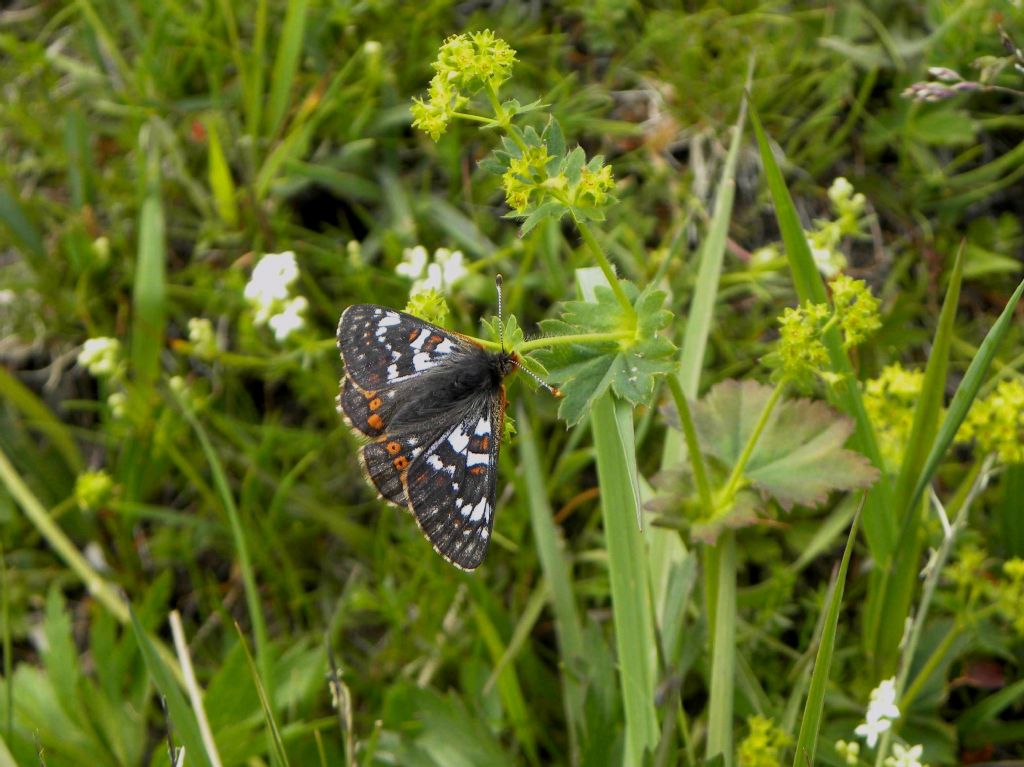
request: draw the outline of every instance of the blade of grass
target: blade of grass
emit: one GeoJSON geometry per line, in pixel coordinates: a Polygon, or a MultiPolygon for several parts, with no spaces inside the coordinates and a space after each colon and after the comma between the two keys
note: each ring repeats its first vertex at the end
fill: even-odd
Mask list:
{"type": "Polygon", "coordinates": [[[160,368],[160,356],[164,348],[165,318],[166,309],[165,262],[166,258],[164,212],[159,190],[159,156],[155,140],[150,142],[149,131],[144,130],[140,136],[139,145],[146,157],[145,188],[138,226],[138,253],[133,290],[132,366],[135,379],[143,388],[150,388],[155,384],[160,368]]]}
{"type": "Polygon", "coordinates": [[[308,0],[294,0],[288,3],[271,78],[267,115],[266,136],[271,137],[276,136],[282,125],[292,94],[295,89],[295,80],[301,52],[308,7],[308,0]]]}
{"type": "Polygon", "coordinates": [[[171,672],[133,612],[130,617],[131,625],[148,673],[158,691],[166,703],[167,711],[174,728],[174,733],[185,748],[189,758],[189,763],[213,767],[205,750],[197,722],[171,672]]]}
{"type": "MultiPolygon", "coordinates": [[[[625,750],[623,764],[627,767],[640,767],[644,762],[646,752],[654,752],[659,734],[655,704],[653,622],[642,534],[636,522],[640,511],[638,482],[634,444],[632,411],[628,404],[617,402],[607,393],[595,403],[591,412],[591,425],[597,460],[598,479],[611,585],[614,624],[621,690],[625,715],[625,750]]],[[[600,269],[594,268],[577,270],[578,285],[584,300],[595,302],[594,288],[607,283],[600,269]]]]}
{"type": "Polygon", "coordinates": [[[932,343],[920,396],[915,407],[912,426],[896,483],[893,508],[902,530],[900,543],[881,564],[877,578],[872,579],[867,611],[870,635],[874,637],[872,656],[875,666],[874,678],[885,678],[893,674],[898,656],[897,649],[903,635],[905,618],[909,613],[917,579],[922,543],[918,534],[921,518],[921,503],[910,503],[917,477],[921,476],[928,451],[934,443],[944,402],[947,373],[963,270],[966,243],[962,242],[957,253],[932,343]]]}
{"type": "MultiPolygon", "coordinates": [[[[514,648],[515,635],[508,645],[504,644],[498,629],[478,602],[474,607],[473,613],[477,630],[491,656],[494,668],[484,687],[485,692],[489,689],[492,680],[496,681],[500,698],[515,738],[530,765],[539,765],[533,721],[530,717],[516,668],[513,663],[505,662],[509,658],[513,658],[516,652],[514,648]]],[[[534,603],[535,617],[539,614],[543,599],[538,599],[534,603]]]]}
{"type": "Polygon", "coordinates": [[[708,709],[708,728],[706,748],[706,759],[722,758],[723,767],[730,767],[733,763],[733,705],[735,678],[736,618],[736,545],[734,531],[727,531],[719,539],[714,548],[718,554],[713,560],[717,569],[707,577],[714,578],[717,584],[715,591],[716,602],[712,646],[710,697],[708,709]]]}
{"type": "Polygon", "coordinates": [[[236,621],[235,628],[242,646],[248,665],[260,702],[263,713],[271,735],[273,763],[289,767],[289,763],[281,735],[270,702],[269,695],[261,679],[261,671],[257,668],[241,628],[236,621]]]}
{"type": "Polygon", "coordinates": [[[238,553],[240,569],[248,612],[250,617],[263,684],[269,686],[271,680],[267,629],[258,591],[248,544],[237,506],[222,465],[205,430],[185,401],[172,389],[172,393],[177,405],[197,435],[208,463],[222,505],[228,517],[234,545],[238,553]]]}
{"type": "MultiPolygon", "coordinates": [[[[884,470],[884,466],[874,429],[868,417],[850,360],[842,345],[839,328],[834,327],[823,338],[829,354],[833,372],[839,374],[849,384],[841,387],[839,398],[844,410],[854,418],[856,428],[853,443],[881,472],[880,479],[867,495],[863,515],[864,532],[873,556],[880,562],[891,552],[896,540],[897,525],[887,510],[891,508],[892,490],[884,470]]],[[[828,298],[825,286],[815,264],[798,215],[755,108],[750,106],[751,121],[758,143],[766,180],[773,202],[795,289],[801,302],[828,303],[828,298]]]]}
{"type": "Polygon", "coordinates": [[[816,744],[822,721],[825,695],[830,671],[846,579],[860,518],[859,513],[853,521],[837,576],[831,585],[826,610],[826,615],[815,661],[807,698],[794,753],[793,767],[803,767],[814,763],[816,744]]]}
{"type": "Polygon", "coordinates": [[[564,553],[564,543],[554,522],[530,418],[521,404],[517,410],[517,442],[536,548],[545,579],[550,585],[550,592],[561,661],[560,675],[573,764],[578,763],[579,745],[583,723],[584,690],[580,682],[584,677],[585,658],[581,626],[573,591],[572,569],[564,553]]]}
{"type": "Polygon", "coordinates": [[[7,227],[15,242],[21,250],[30,264],[37,272],[46,258],[45,244],[39,231],[16,197],[11,195],[6,191],[0,188],[0,222],[7,227]]]}
{"type": "Polygon", "coordinates": [[[169,617],[173,641],[183,673],[185,684],[203,743],[205,751],[213,767],[221,767],[221,760],[213,736],[203,703],[202,693],[194,672],[188,645],[180,615],[177,610],[172,610],[169,617]]]}
{"type": "Polygon", "coordinates": [[[220,138],[218,120],[212,117],[204,121],[208,138],[208,154],[207,177],[213,195],[215,208],[220,219],[229,227],[234,228],[238,223],[238,210],[236,189],[220,138]]]}
{"type": "Polygon", "coordinates": [[[956,390],[919,477],[910,501],[912,506],[919,501],[975,399],[998,348],[1010,329],[1016,308],[1024,289],[1023,279],[1008,301],[1002,312],[985,337],[956,390]]]}
{"type": "Polygon", "coordinates": [[[45,434],[52,442],[55,449],[62,457],[70,470],[78,474],[83,468],[83,461],[77,445],[72,437],[67,425],[58,418],[34,392],[23,384],[3,366],[0,366],[0,397],[21,411],[27,424],[45,434]]]}
{"type": "MultiPolygon", "coordinates": [[[[751,56],[744,92],[728,152],[716,192],[714,210],[707,233],[699,252],[699,266],[681,348],[678,379],[685,395],[692,399],[697,397],[707,344],[713,322],[713,315],[727,242],[728,228],[731,221],[736,185],[735,179],[739,150],[743,143],[743,132],[747,111],[747,93],[753,78],[753,56],[751,56]]],[[[680,437],[672,431],[672,437],[666,441],[666,455],[669,451],[669,442],[673,442],[676,460],[680,449],[680,437]]],[[[663,458],[662,466],[668,462],[663,458]]]]}

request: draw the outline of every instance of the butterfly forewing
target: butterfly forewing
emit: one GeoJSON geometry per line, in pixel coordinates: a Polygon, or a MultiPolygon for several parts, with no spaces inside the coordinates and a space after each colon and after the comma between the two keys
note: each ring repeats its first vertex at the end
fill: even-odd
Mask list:
{"type": "Polygon", "coordinates": [[[338,325],[338,342],[347,375],[355,385],[366,391],[378,391],[409,380],[438,366],[467,342],[448,332],[406,313],[380,306],[362,304],[350,306],[343,312],[338,325]]]}

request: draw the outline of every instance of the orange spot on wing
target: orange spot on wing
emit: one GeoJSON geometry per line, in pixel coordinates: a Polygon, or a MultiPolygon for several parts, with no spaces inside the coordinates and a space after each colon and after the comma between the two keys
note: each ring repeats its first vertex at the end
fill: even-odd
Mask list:
{"type": "Polygon", "coordinates": [[[393,460],[393,464],[396,469],[400,471],[404,470],[408,467],[409,463],[408,459],[404,456],[400,455],[393,460]]]}
{"type": "Polygon", "coordinates": [[[419,329],[414,329],[409,332],[408,340],[411,342],[417,338],[419,334],[419,329]]]}
{"type": "Polygon", "coordinates": [[[367,420],[368,425],[372,428],[376,430],[383,430],[383,424],[382,420],[379,415],[375,414],[371,414],[367,420]]]}
{"type": "Polygon", "coordinates": [[[480,440],[480,450],[485,451],[489,450],[489,445],[490,441],[488,435],[484,435],[480,440]]]}
{"type": "Polygon", "coordinates": [[[386,444],[386,449],[390,454],[395,455],[401,452],[401,446],[399,442],[395,441],[391,441],[386,444]]]}
{"type": "Polygon", "coordinates": [[[484,465],[476,465],[469,469],[469,473],[473,475],[478,476],[484,473],[485,469],[484,465]]]}
{"type": "Polygon", "coordinates": [[[375,411],[379,409],[382,405],[382,401],[380,397],[374,397],[368,404],[368,406],[371,411],[375,411]]]}

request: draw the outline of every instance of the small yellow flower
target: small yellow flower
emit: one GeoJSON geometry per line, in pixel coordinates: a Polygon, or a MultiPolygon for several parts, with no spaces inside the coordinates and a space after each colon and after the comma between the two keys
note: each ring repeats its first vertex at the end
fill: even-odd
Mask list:
{"type": "Polygon", "coordinates": [[[1018,378],[1001,382],[989,396],[974,403],[958,436],[966,440],[975,439],[980,450],[985,453],[993,453],[1005,464],[1024,464],[1024,384],[1018,378]]]}
{"type": "Polygon", "coordinates": [[[103,470],[91,472],[84,472],[76,478],[74,493],[75,498],[80,508],[84,511],[94,511],[102,507],[110,499],[114,486],[112,478],[103,470]]]}
{"type": "Polygon", "coordinates": [[[737,754],[740,767],[776,767],[781,764],[782,750],[790,743],[790,738],[769,719],[759,715],[748,717],[747,724],[750,732],[745,739],[739,745],[737,754]]]}

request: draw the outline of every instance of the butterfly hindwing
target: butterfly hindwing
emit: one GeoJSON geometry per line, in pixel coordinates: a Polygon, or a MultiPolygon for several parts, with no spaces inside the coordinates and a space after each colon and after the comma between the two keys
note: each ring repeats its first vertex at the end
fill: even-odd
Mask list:
{"type": "Polygon", "coordinates": [[[345,417],[349,426],[367,436],[377,438],[383,433],[394,403],[392,392],[364,391],[344,377],[340,385],[340,393],[337,400],[339,410],[345,417]]]}
{"type": "Polygon", "coordinates": [[[467,342],[445,330],[403,312],[375,305],[359,304],[348,307],[341,316],[337,332],[338,344],[348,377],[355,385],[366,391],[379,391],[417,376],[442,364],[448,356],[456,352],[467,342]]]}
{"type": "Polygon", "coordinates": [[[404,481],[408,469],[412,461],[421,454],[422,449],[417,438],[413,436],[398,437],[394,436],[386,436],[361,448],[362,463],[367,475],[376,489],[384,499],[400,506],[407,507],[408,503],[404,481]]]}
{"type": "Polygon", "coordinates": [[[498,456],[503,425],[504,391],[499,391],[478,397],[450,427],[444,430],[411,462],[406,477],[406,491],[410,508],[422,530],[437,551],[452,564],[467,570],[475,569],[482,562],[490,541],[495,509],[498,456]]]}

